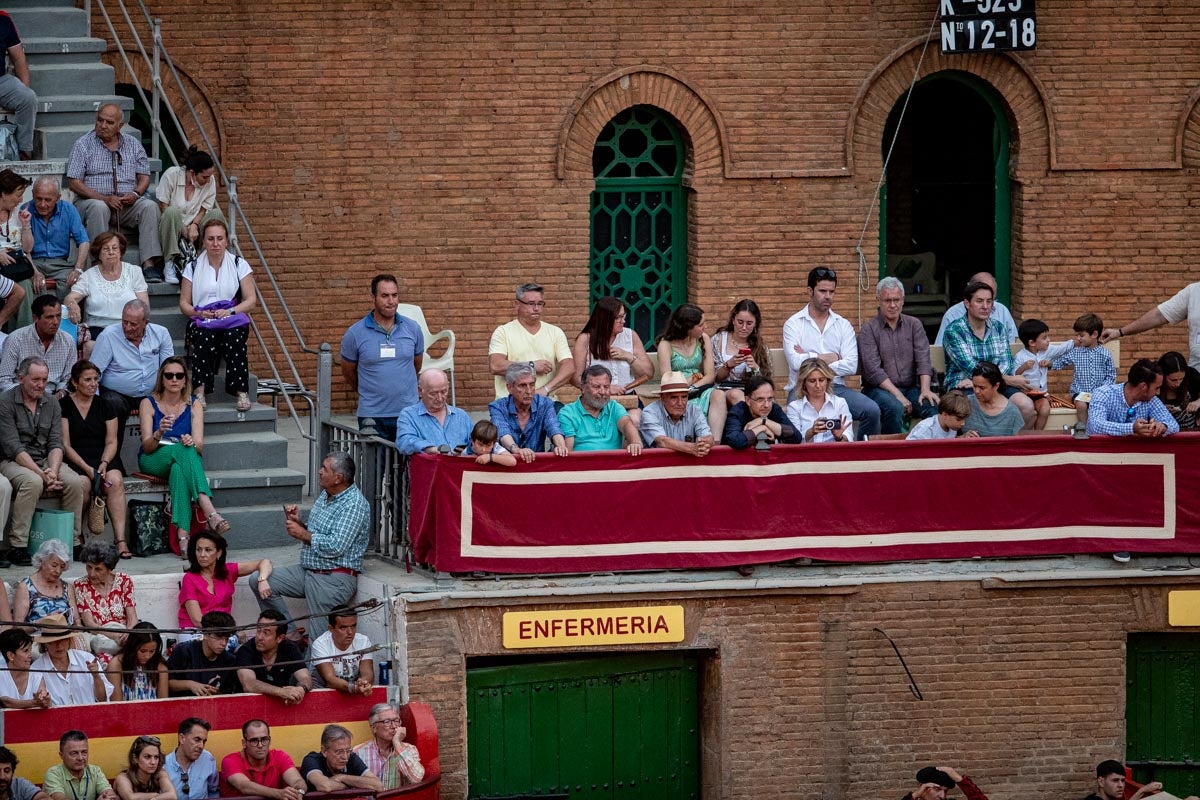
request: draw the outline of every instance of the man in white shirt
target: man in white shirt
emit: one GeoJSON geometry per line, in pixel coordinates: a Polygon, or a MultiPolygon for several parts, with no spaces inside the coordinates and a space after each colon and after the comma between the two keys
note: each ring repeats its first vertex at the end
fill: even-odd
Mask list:
{"type": "MultiPolygon", "coordinates": [[[[992,319],[1002,323],[1010,343],[1018,339],[1018,327],[1009,309],[997,300],[993,302],[992,319]]],[[[967,311],[967,306],[966,302],[952,304],[943,316],[940,326],[934,341],[934,345],[942,346],[945,332],[950,323],[966,315],[967,311]]],[[[969,279],[968,283],[980,281],[992,287],[993,298],[997,297],[997,284],[993,276],[986,272],[978,272],[969,279]]]]}
{"type": "Polygon", "coordinates": [[[858,370],[857,336],[851,323],[831,309],[837,285],[836,271],[826,267],[816,267],[809,272],[807,283],[810,300],[806,306],[786,321],[783,331],[783,347],[789,370],[787,389],[789,401],[796,398],[796,376],[801,364],[808,358],[818,358],[829,366],[836,375],[832,392],[845,401],[855,422],[859,424],[857,436],[874,435],[879,432],[881,414],[877,403],[861,393],[845,386],[844,376],[856,374],[858,370]]]}
{"type": "Polygon", "coordinates": [[[1200,281],[1186,286],[1170,298],[1147,311],[1135,320],[1118,328],[1108,328],[1103,331],[1100,338],[1101,343],[1154,329],[1167,324],[1172,324],[1187,320],[1189,329],[1188,336],[1189,366],[1200,369],[1200,281]]]}
{"type": "Polygon", "coordinates": [[[367,652],[372,646],[368,637],[357,632],[357,617],[355,612],[344,607],[332,609],[328,617],[328,630],[311,644],[310,656],[314,669],[314,685],[318,688],[330,688],[347,693],[368,696],[373,689],[374,661],[367,652]]]}
{"type": "Polygon", "coordinates": [[[534,368],[537,378],[537,393],[553,397],[555,390],[569,382],[574,373],[573,354],[565,335],[559,327],[543,322],[541,318],[545,304],[543,287],[533,282],[517,287],[514,304],[515,319],[496,328],[489,343],[489,369],[494,378],[496,398],[506,397],[508,393],[505,376],[508,366],[515,362],[527,362],[534,368]]]}

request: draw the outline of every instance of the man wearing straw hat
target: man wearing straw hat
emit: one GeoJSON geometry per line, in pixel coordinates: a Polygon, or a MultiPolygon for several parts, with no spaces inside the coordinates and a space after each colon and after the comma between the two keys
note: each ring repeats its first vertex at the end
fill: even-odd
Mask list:
{"type": "Polygon", "coordinates": [[[54,706],[82,705],[106,702],[112,693],[112,687],[96,659],[90,653],[71,648],[76,633],[66,629],[68,619],[61,613],[55,613],[42,618],[39,622],[41,626],[40,634],[34,638],[35,643],[42,645],[44,652],[30,667],[31,672],[40,672],[44,675],[43,685],[50,694],[54,706]]]}
{"type": "Polygon", "coordinates": [[[663,375],[658,393],[659,399],[644,409],[640,425],[640,433],[647,446],[665,448],[684,454],[700,457],[708,455],[713,445],[714,439],[705,415],[698,405],[688,403],[689,381],[682,372],[670,371],[663,375]]]}

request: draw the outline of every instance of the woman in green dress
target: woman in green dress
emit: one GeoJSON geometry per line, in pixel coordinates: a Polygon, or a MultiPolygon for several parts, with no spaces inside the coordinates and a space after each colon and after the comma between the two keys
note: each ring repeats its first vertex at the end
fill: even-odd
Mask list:
{"type": "Polygon", "coordinates": [[[720,443],[727,412],[724,390],[715,388],[715,368],[710,337],[705,331],[705,316],[703,310],[688,302],[674,310],[667,321],[664,332],[657,341],[657,354],[660,375],[670,371],[677,371],[688,375],[692,389],[689,393],[689,402],[697,405],[707,416],[716,444],[720,443]]]}

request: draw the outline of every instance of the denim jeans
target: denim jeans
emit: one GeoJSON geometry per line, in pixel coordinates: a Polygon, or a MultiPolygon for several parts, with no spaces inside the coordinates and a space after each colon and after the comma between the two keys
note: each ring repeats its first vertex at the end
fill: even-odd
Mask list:
{"type": "MultiPolygon", "coordinates": [[[[865,394],[877,403],[880,409],[881,425],[881,432],[885,434],[898,433],[902,432],[904,413],[902,404],[890,392],[878,387],[870,387],[865,390],[865,394]]],[[[913,406],[912,419],[917,420],[924,419],[937,413],[937,407],[927,401],[919,401],[920,391],[919,387],[898,387],[913,406]]]]}

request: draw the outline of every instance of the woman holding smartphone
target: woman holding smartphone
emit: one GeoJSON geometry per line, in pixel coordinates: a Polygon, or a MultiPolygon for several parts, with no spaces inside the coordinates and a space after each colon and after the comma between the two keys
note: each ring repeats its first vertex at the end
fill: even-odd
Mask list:
{"type": "Polygon", "coordinates": [[[712,355],[716,372],[717,387],[726,391],[726,403],[731,409],[745,399],[745,381],[752,376],[771,377],[769,353],[759,334],[762,326],[762,317],[758,306],[752,299],[743,299],[734,305],[726,325],[717,331],[712,338],[712,355]]]}
{"type": "Polygon", "coordinates": [[[177,554],[186,553],[192,520],[192,502],[196,503],[205,517],[208,529],[223,536],[230,530],[230,525],[215,509],[202,463],[204,407],[200,399],[192,396],[191,385],[184,359],[176,356],[167,359],[160,367],[154,389],[150,396],[142,400],[139,413],[142,447],[139,456],[139,468],[146,473],[167,479],[170,489],[171,505],[171,540],[173,549],[178,546],[177,554]]]}

